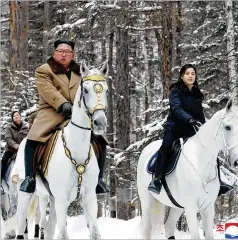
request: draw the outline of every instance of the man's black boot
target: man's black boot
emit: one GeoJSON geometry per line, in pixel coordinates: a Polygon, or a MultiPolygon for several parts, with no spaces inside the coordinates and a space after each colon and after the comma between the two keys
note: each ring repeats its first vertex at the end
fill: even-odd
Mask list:
{"type": "Polygon", "coordinates": [[[148,187],[148,190],[154,192],[158,194],[160,193],[162,186],[161,178],[162,178],[164,171],[166,160],[166,158],[164,154],[160,151],[159,150],[156,162],[155,175],[155,176],[154,180],[151,181],[148,187]]]}
{"type": "Polygon", "coordinates": [[[219,160],[217,157],[217,161],[218,175],[220,184],[220,188],[219,191],[218,196],[225,194],[230,191],[234,189],[234,187],[229,185],[230,184],[227,184],[221,180],[220,171],[220,165],[219,160]]]}
{"type": "Polygon", "coordinates": [[[24,192],[31,193],[32,193],[35,191],[36,185],[35,177],[34,162],[34,155],[38,146],[41,143],[39,142],[27,139],[27,141],[25,147],[25,174],[26,178],[25,179],[22,183],[20,187],[20,190],[24,192]]]}
{"type": "Polygon", "coordinates": [[[109,192],[109,190],[106,185],[103,181],[102,179],[103,177],[103,169],[106,157],[106,143],[102,136],[100,136],[96,139],[99,144],[101,149],[100,154],[99,166],[100,171],[99,174],[98,183],[96,189],[96,194],[104,194],[109,192]]]}

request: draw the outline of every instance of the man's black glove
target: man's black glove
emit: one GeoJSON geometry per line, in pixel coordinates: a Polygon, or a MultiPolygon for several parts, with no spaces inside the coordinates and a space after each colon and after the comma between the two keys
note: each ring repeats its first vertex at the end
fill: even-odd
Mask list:
{"type": "Polygon", "coordinates": [[[202,124],[198,121],[194,119],[191,118],[191,120],[190,118],[188,123],[190,127],[191,125],[191,127],[196,129],[197,131],[202,124]]]}
{"type": "Polygon", "coordinates": [[[70,118],[72,114],[72,104],[70,102],[66,102],[61,105],[60,106],[57,110],[57,113],[60,113],[66,117],[66,118],[70,118]]]}

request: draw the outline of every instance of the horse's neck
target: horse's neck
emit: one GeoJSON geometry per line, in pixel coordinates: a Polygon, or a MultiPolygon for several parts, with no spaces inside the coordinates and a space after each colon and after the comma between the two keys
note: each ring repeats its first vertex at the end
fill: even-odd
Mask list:
{"type": "Polygon", "coordinates": [[[74,104],[72,118],[68,125],[65,129],[65,135],[67,146],[70,150],[73,158],[77,161],[81,162],[87,158],[90,146],[91,132],[91,130],[87,130],[82,128],[89,128],[90,124],[89,117],[87,116],[85,107],[83,106],[80,108],[74,104]]]}
{"type": "Polygon", "coordinates": [[[217,115],[207,122],[202,126],[197,134],[192,137],[194,138],[192,138],[196,143],[197,162],[195,163],[196,167],[200,169],[200,172],[206,174],[204,175],[209,175],[209,172],[213,170],[217,163],[217,156],[220,150],[222,150],[222,141],[221,132],[218,128],[220,124],[220,116],[218,113],[217,115]]]}

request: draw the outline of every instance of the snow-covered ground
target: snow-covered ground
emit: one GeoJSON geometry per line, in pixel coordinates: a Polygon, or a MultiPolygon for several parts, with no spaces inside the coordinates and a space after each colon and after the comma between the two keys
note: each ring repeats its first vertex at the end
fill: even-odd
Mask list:
{"type": "MultiPolygon", "coordinates": [[[[102,239],[141,239],[141,232],[140,217],[137,217],[128,221],[120,220],[106,217],[98,218],[98,224],[102,239]]],[[[86,225],[85,218],[82,214],[81,216],[77,217],[69,217],[67,221],[68,231],[70,239],[89,239],[89,231],[86,225]]],[[[190,237],[188,232],[184,232],[176,231],[175,236],[176,239],[189,239],[190,237]]],[[[223,233],[216,232],[216,226],[214,226],[214,233],[215,239],[225,239],[225,234],[223,233]]],[[[155,233],[153,237],[155,239],[166,239],[164,233],[161,234],[155,233]]],[[[4,226],[1,220],[1,240],[4,236],[4,226]]],[[[200,229],[200,234],[202,239],[204,239],[202,233],[202,229],[200,229]]],[[[238,217],[237,219],[231,220],[228,222],[232,221],[238,223],[238,217]]],[[[33,234],[29,233],[30,240],[33,236],[33,234]]]]}

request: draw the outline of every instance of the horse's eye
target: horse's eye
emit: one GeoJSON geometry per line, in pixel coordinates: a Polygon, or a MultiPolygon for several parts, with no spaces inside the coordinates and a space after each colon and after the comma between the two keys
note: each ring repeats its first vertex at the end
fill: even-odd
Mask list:
{"type": "Polygon", "coordinates": [[[225,126],[225,129],[229,131],[231,130],[231,127],[229,126],[225,126]]]}
{"type": "Polygon", "coordinates": [[[86,88],[85,89],[84,87],[84,91],[87,95],[88,91],[86,88]]]}

